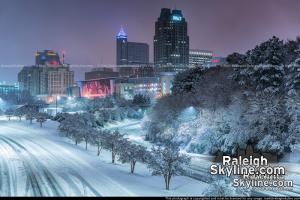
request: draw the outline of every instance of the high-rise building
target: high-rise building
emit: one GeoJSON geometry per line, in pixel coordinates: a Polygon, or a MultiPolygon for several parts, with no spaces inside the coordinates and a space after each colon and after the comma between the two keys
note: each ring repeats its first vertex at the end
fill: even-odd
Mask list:
{"type": "Polygon", "coordinates": [[[47,73],[48,71],[48,90],[47,94],[51,96],[56,95],[66,95],[67,93],[67,88],[68,88],[74,85],[74,72],[69,70],[69,66],[59,66],[61,67],[53,68],[48,68],[47,73]]]}
{"type": "Polygon", "coordinates": [[[161,11],[160,16],[155,24],[154,49],[154,64],[167,64],[169,63],[175,65],[189,65],[189,38],[187,30],[187,23],[185,19],[182,14],[181,10],[173,10],[166,8],[162,8],[161,11]]]}
{"type": "Polygon", "coordinates": [[[119,65],[130,65],[141,64],[145,64],[149,63],[149,45],[145,43],[133,42],[128,42],[127,37],[127,35],[121,26],[121,29],[117,35],[116,38],[117,45],[116,52],[116,64],[119,65]]]}
{"type": "Polygon", "coordinates": [[[42,65],[53,66],[57,66],[61,65],[60,57],[59,57],[58,53],[51,50],[45,50],[43,51],[37,51],[35,58],[36,61],[36,65],[42,65]]]}
{"type": "Polygon", "coordinates": [[[18,74],[18,81],[20,85],[20,89],[28,91],[33,96],[41,94],[41,86],[40,82],[41,72],[42,71],[41,67],[35,66],[25,66],[27,67],[23,67],[21,71],[18,74]]]}
{"type": "Polygon", "coordinates": [[[194,66],[210,66],[212,63],[213,56],[213,52],[212,51],[202,50],[194,49],[190,49],[189,52],[189,65],[194,66]]]}
{"type": "Polygon", "coordinates": [[[127,41],[127,35],[123,29],[123,27],[121,27],[121,29],[116,38],[117,44],[116,60],[116,64],[119,65],[123,65],[128,63],[128,58],[127,41]]]}
{"type": "Polygon", "coordinates": [[[132,42],[128,42],[127,44],[128,54],[128,64],[131,65],[141,64],[145,64],[149,63],[149,45],[145,43],[132,42]]]}
{"type": "MultiPolygon", "coordinates": [[[[74,72],[69,69],[69,65],[58,63],[54,63],[60,60],[58,53],[57,57],[53,55],[55,58],[52,63],[51,60],[40,62],[39,56],[43,56],[41,54],[36,57],[36,65],[32,66],[27,66],[23,67],[21,71],[18,74],[18,81],[20,85],[21,90],[25,90],[30,92],[30,94],[34,96],[39,95],[66,95],[66,88],[73,86],[74,82],[74,72]]],[[[42,52],[54,52],[49,50],[48,50],[42,52]]]]}

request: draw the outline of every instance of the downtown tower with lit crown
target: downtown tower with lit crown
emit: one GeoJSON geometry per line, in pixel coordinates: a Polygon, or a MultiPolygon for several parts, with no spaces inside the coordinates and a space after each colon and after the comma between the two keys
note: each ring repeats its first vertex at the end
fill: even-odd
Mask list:
{"type": "Polygon", "coordinates": [[[119,65],[131,65],[148,64],[149,62],[149,45],[145,43],[135,42],[129,42],[127,39],[127,35],[124,30],[122,26],[119,32],[116,37],[117,46],[116,49],[116,64],[119,65]]]}
{"type": "Polygon", "coordinates": [[[187,31],[187,23],[185,19],[182,14],[181,10],[173,10],[166,8],[162,8],[161,11],[160,16],[155,24],[154,49],[154,63],[160,65],[170,64],[175,65],[189,65],[189,37],[187,31]]]}

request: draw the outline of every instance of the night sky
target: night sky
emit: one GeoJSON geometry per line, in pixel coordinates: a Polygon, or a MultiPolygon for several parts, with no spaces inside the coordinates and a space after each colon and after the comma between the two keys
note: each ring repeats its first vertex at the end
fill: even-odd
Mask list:
{"type": "MultiPolygon", "coordinates": [[[[115,36],[122,24],[127,33],[130,41],[147,42],[150,46],[150,59],[153,60],[153,47],[154,25],[162,7],[181,9],[188,23],[188,30],[190,38],[190,47],[215,51],[219,55],[224,56],[234,51],[245,53],[246,49],[252,48],[258,43],[275,35],[283,39],[293,39],[300,34],[300,1],[296,0],[20,0],[19,0],[0,0],[0,65],[29,65],[34,64],[34,55],[37,50],[50,49],[57,51],[66,50],[66,61],[71,64],[80,65],[115,64],[115,36]]],[[[18,69],[9,69],[5,67],[0,67],[0,81],[16,82],[18,69]]],[[[76,79],[81,79],[83,75],[77,75],[76,79]]]]}

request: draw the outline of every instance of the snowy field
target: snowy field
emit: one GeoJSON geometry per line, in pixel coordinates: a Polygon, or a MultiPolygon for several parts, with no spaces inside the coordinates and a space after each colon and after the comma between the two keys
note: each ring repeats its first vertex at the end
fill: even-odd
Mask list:
{"type": "MultiPolygon", "coordinates": [[[[164,182],[162,177],[158,176],[152,176],[146,166],[138,163],[136,167],[136,173],[131,175],[127,164],[110,164],[111,154],[108,152],[103,151],[99,157],[96,156],[96,149],[91,147],[86,151],[83,146],[75,146],[72,141],[58,136],[57,129],[57,123],[50,121],[44,124],[45,127],[41,128],[35,123],[31,125],[27,122],[20,122],[15,119],[9,121],[5,118],[0,118],[0,195],[3,196],[200,196],[209,184],[187,177],[175,177],[171,183],[171,191],[164,190],[164,182]]],[[[133,134],[132,138],[142,142],[140,136],[133,134]]],[[[123,130],[127,130],[124,126],[123,130]]]]}

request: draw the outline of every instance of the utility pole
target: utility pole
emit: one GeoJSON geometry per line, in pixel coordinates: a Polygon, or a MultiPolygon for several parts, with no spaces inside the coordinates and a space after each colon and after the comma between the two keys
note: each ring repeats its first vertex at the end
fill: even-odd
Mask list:
{"type": "Polygon", "coordinates": [[[56,96],[56,116],[57,114],[57,94],[56,96]]]}
{"type": "Polygon", "coordinates": [[[58,100],[60,100],[60,96],[56,95],[56,102],[55,100],[56,104],[56,116],[57,114],[58,104],[58,100]]]}

